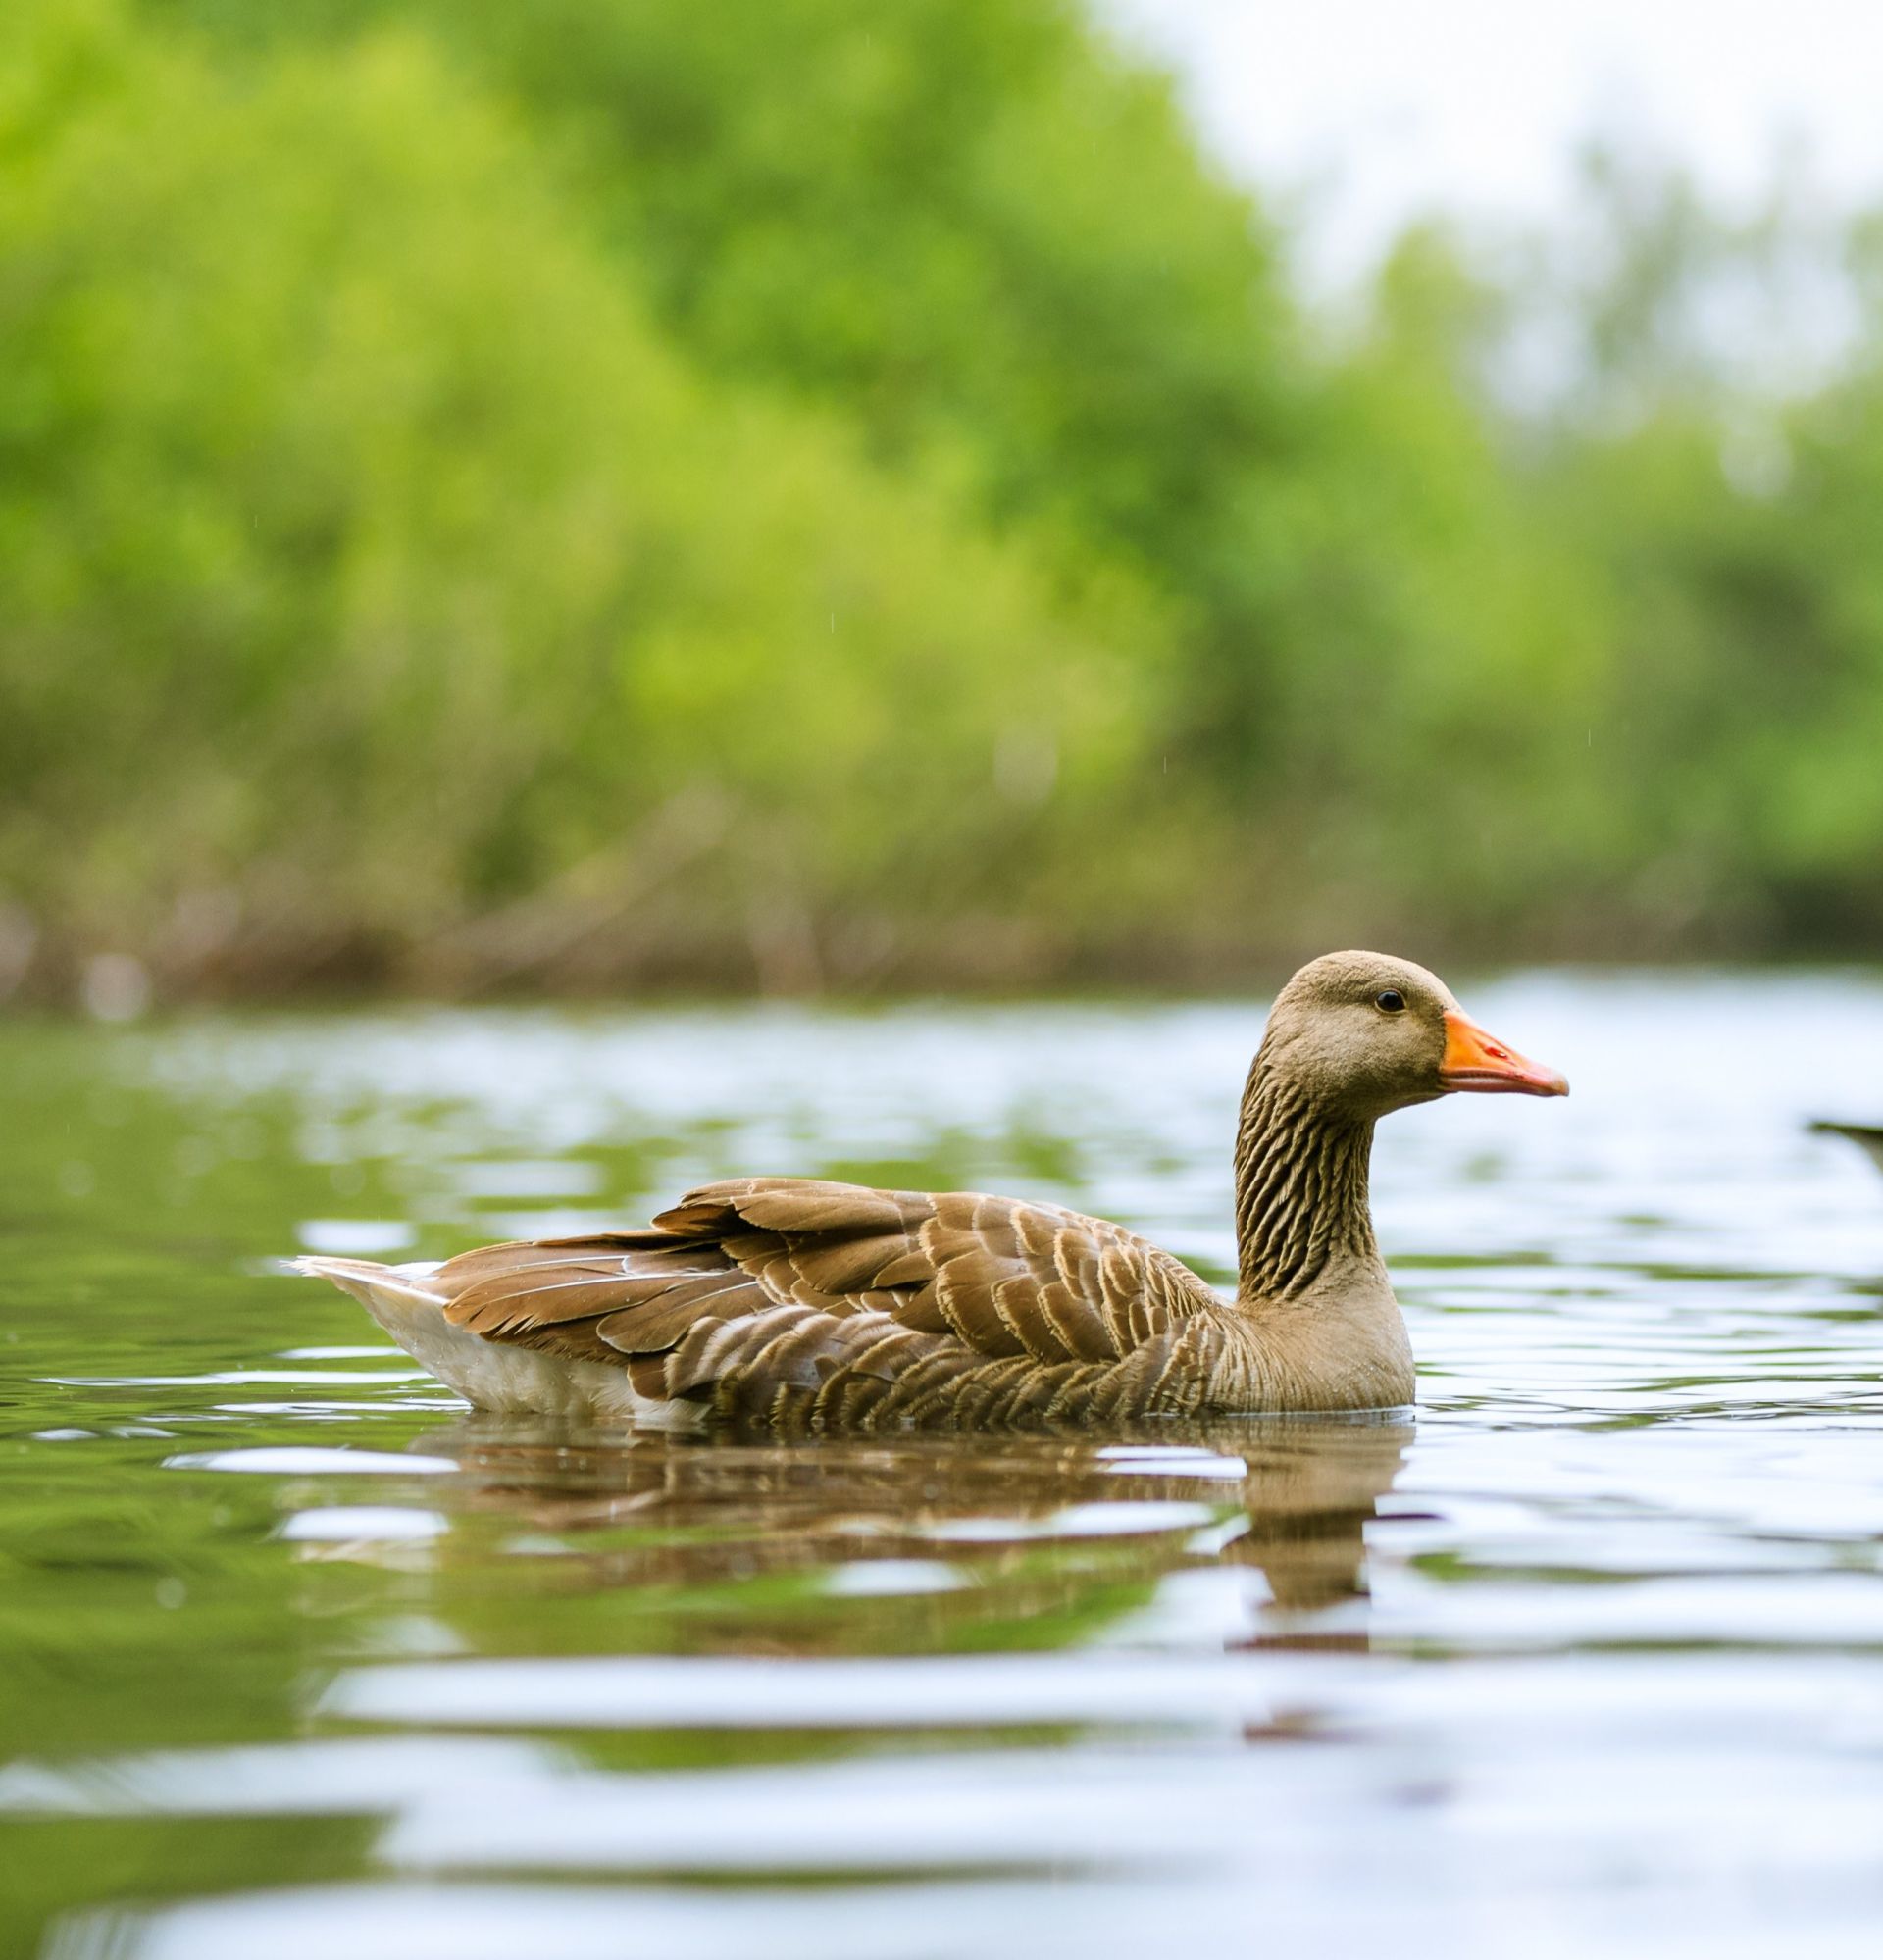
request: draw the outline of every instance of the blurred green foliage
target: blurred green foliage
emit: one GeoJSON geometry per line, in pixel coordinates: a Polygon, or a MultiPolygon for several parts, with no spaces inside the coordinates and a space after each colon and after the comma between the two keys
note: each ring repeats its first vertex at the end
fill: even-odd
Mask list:
{"type": "Polygon", "coordinates": [[[1883,573],[1874,544],[1883,461],[1877,321],[1813,395],[1739,385],[1701,358],[1699,298],[1783,247],[1782,227],[1721,227],[1675,177],[1592,168],[1591,238],[1556,307],[1578,328],[1579,400],[1515,410],[1497,380],[1533,280],[1490,276],[1442,231],[1411,233],[1339,331],[1294,298],[1274,228],[1203,161],[1163,78],[1109,43],[1069,0],[767,0],[705,11],[683,0],[14,0],[0,37],[0,981],[53,987],[88,952],[128,947],[178,988],[333,976],[436,984],[711,977],[791,985],[1200,974],[1339,938],[1506,954],[1876,946],[1883,929],[1883,573]]]}

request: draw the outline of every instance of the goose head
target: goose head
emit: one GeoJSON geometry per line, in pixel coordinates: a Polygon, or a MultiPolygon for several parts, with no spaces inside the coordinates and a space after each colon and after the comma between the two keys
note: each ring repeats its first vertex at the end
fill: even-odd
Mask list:
{"type": "Polygon", "coordinates": [[[1541,1096],[1566,1096],[1568,1081],[1557,1072],[1526,1058],[1470,1020],[1438,976],[1411,962],[1373,952],[1352,950],[1328,954],[1301,968],[1284,987],[1271,1012],[1260,1060],[1329,1117],[1362,1122],[1450,1093],[1517,1093],[1541,1096]]]}

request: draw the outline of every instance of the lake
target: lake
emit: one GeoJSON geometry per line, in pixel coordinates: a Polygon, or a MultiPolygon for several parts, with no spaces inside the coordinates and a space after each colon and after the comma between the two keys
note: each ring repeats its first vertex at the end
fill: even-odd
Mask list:
{"type": "Polygon", "coordinates": [[[1874,1954],[1883,1923],[1883,1179],[1808,1116],[1883,1120],[1883,978],[1858,974],[1535,975],[1459,989],[1489,1028],[1571,1077],[1568,1103],[1457,1097],[1388,1120],[1375,1152],[1375,1215],[1421,1363],[1417,1419],[1218,1422],[1076,1435],[758,1442],[576,1432],[475,1416],[394,1351],[348,1299],[274,1265],[297,1249],[432,1257],[485,1239],[639,1219],[693,1181],[765,1170],[1040,1195],[1119,1218],[1227,1280],[1230,1130],[1262,1003],[229,1013],[114,1027],[0,1022],[0,1882],[9,1950],[74,1960],[503,1960],[641,1954],[862,1960],[1261,1951],[1271,1940],[1404,1956],[1874,1954]]]}

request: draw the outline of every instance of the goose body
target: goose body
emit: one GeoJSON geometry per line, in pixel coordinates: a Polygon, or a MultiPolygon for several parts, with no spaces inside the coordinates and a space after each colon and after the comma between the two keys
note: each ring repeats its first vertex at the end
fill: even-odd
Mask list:
{"type": "Polygon", "coordinates": [[[1174,1415],[1382,1408],[1410,1402],[1415,1384],[1409,1341],[1370,1227],[1366,1181],[1374,1121],[1390,1110],[1457,1090],[1565,1094],[1566,1083],[1483,1034],[1426,970],[1382,955],[1345,952],[1302,968],[1278,999],[1245,1091],[1235,1158],[1240,1285],[1228,1299],[1173,1256],[1120,1226],[1054,1205],[969,1192],[926,1194],[793,1178],[743,1178],[702,1186],[638,1230],[482,1247],[433,1266],[311,1257],[296,1263],[356,1296],[400,1346],[474,1404],[491,1409],[662,1425],[695,1425],[714,1413],[785,1429],[981,1428],[1174,1415]]]}

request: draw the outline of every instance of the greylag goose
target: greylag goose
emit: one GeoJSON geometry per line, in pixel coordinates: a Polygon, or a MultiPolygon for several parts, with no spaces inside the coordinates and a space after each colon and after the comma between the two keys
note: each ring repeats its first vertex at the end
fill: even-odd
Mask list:
{"type": "Polygon", "coordinates": [[[925,1194],[792,1178],[745,1177],[696,1188],[643,1229],[480,1247],[439,1264],[388,1265],[324,1256],[294,1262],[354,1295],[402,1348],[474,1404],[499,1410],[690,1427],[711,1413],[791,1429],[974,1428],[1163,1416],[1404,1406],[1415,1393],[1410,1343],[1372,1231],[1367,1172],[1377,1119],[1450,1092],[1567,1094],[1564,1078],[1516,1054],[1467,1019],[1442,981],[1416,964],[1354,950],[1321,957],[1298,972],[1277,998],[1244,1090],[1234,1158],[1239,1286],[1227,1299],[1179,1260],[1124,1228],[1054,1205],[966,1192],[925,1194]]]}

